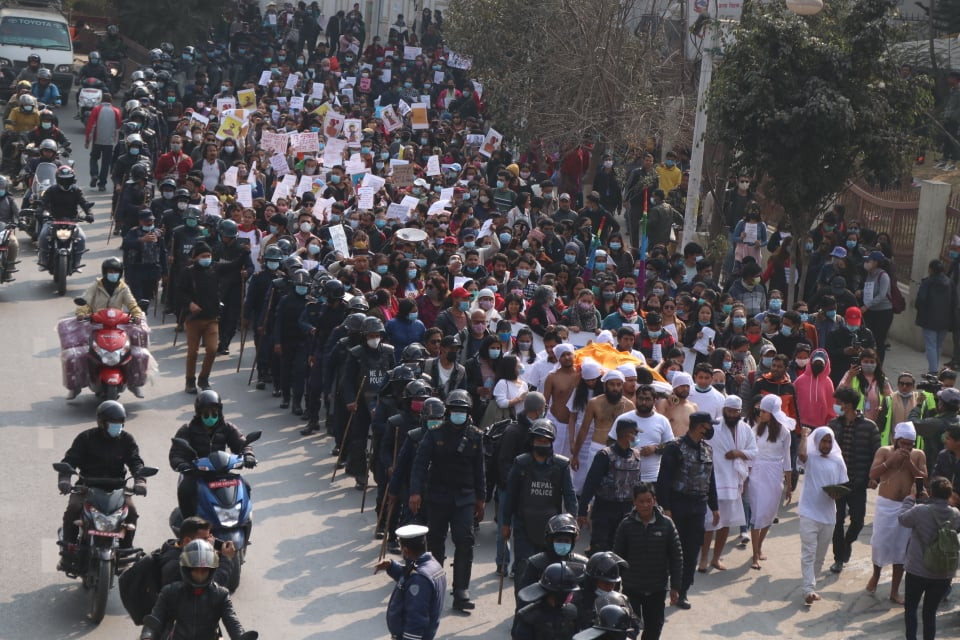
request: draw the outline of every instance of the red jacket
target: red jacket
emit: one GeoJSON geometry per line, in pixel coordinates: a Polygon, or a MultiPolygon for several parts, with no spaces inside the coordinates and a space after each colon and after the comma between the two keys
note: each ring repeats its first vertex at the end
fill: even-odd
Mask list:
{"type": "Polygon", "coordinates": [[[116,121],[116,126],[118,130],[122,127],[122,115],[120,110],[116,107],[109,103],[102,103],[93,108],[86,124],[85,133],[85,142],[89,144],[96,128],[96,124],[101,110],[105,107],[112,109],[114,113],[116,121]]]}
{"type": "Polygon", "coordinates": [[[173,152],[168,152],[161,155],[157,161],[155,172],[155,176],[157,180],[162,180],[169,173],[176,171],[178,175],[178,184],[182,184],[193,165],[193,161],[188,154],[180,153],[178,159],[174,156],[173,152]]]}

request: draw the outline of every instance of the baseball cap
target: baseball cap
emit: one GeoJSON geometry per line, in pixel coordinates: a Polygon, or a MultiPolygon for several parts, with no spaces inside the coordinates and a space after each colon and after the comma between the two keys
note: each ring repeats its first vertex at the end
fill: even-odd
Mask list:
{"type": "Polygon", "coordinates": [[[472,294],[463,287],[456,287],[451,293],[451,297],[456,298],[470,298],[472,294]]]}
{"type": "Polygon", "coordinates": [[[846,258],[847,252],[845,248],[837,246],[831,252],[830,256],[837,258],[846,258]]]}
{"type": "Polygon", "coordinates": [[[849,323],[854,322],[859,323],[862,319],[862,314],[861,310],[857,307],[851,305],[846,311],[844,315],[845,320],[849,323]]]}

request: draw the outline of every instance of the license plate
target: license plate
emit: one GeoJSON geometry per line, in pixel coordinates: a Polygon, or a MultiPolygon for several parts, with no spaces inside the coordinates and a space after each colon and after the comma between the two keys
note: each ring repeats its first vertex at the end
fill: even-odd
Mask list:
{"type": "Polygon", "coordinates": [[[239,480],[235,479],[230,480],[223,480],[213,481],[208,483],[208,487],[212,489],[216,489],[239,485],[239,480]]]}
{"type": "Polygon", "coordinates": [[[125,535],[123,531],[115,532],[108,532],[92,530],[88,533],[94,536],[116,538],[121,538],[125,535]]]}

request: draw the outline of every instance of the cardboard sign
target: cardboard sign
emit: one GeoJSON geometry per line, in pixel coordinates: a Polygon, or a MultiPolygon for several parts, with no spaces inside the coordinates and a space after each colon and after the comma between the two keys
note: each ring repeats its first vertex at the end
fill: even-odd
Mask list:
{"type": "Polygon", "coordinates": [[[256,105],[256,92],[254,89],[238,90],[237,95],[239,106],[244,109],[255,109],[256,105]]]}
{"type": "Polygon", "coordinates": [[[226,111],[236,109],[236,100],[231,97],[227,98],[218,98],[216,102],[217,106],[217,111],[222,114],[226,111]]]}
{"type": "Polygon", "coordinates": [[[274,190],[271,200],[273,203],[277,203],[280,199],[288,199],[290,195],[290,189],[287,185],[280,183],[282,184],[278,184],[274,190]]]}
{"type": "Polygon", "coordinates": [[[382,69],[380,77],[382,83],[388,86],[391,81],[392,77],[392,69],[382,69]]]}
{"type": "Polygon", "coordinates": [[[429,122],[428,118],[427,105],[421,102],[411,105],[411,128],[414,130],[425,130],[429,129],[429,122]]]}
{"type": "Polygon", "coordinates": [[[270,157],[270,165],[271,167],[277,175],[284,175],[289,172],[289,168],[285,156],[280,154],[276,154],[270,157]]]}
{"type": "Polygon", "coordinates": [[[285,134],[263,131],[261,135],[261,145],[266,151],[271,152],[271,155],[276,154],[284,155],[287,152],[288,138],[285,134]]]}
{"type": "Polygon", "coordinates": [[[324,96],[324,86],[321,82],[314,81],[311,88],[311,97],[320,100],[322,100],[324,96]]]}
{"type": "Polygon", "coordinates": [[[427,162],[426,169],[426,176],[434,176],[441,175],[439,160],[439,155],[434,155],[429,157],[427,162]]]}
{"type": "Polygon", "coordinates": [[[408,187],[412,185],[415,178],[414,171],[414,167],[408,164],[406,165],[398,165],[393,167],[392,177],[393,183],[396,186],[402,188],[408,187]]]}
{"type": "Polygon", "coordinates": [[[438,85],[442,85],[445,81],[446,76],[444,71],[434,71],[434,84],[438,85]]]}
{"type": "Polygon", "coordinates": [[[304,175],[300,179],[296,189],[296,194],[299,199],[302,195],[308,191],[313,191],[313,181],[312,176],[304,175]]]}
{"type": "Polygon", "coordinates": [[[381,115],[381,119],[383,123],[383,127],[386,133],[390,133],[402,127],[402,121],[391,104],[382,108],[381,115]]]}
{"type": "Polygon", "coordinates": [[[494,151],[498,149],[502,141],[502,135],[491,127],[488,131],[484,139],[484,141],[479,150],[480,154],[486,157],[490,157],[494,151]]]}
{"type": "Polygon", "coordinates": [[[386,217],[388,220],[393,219],[393,220],[406,221],[409,215],[410,209],[402,204],[397,203],[393,203],[388,206],[386,213],[386,217]]]}
{"type": "Polygon", "coordinates": [[[202,114],[196,112],[192,112],[190,117],[190,121],[187,126],[191,129],[194,125],[196,123],[205,129],[209,126],[209,118],[202,114]]]}

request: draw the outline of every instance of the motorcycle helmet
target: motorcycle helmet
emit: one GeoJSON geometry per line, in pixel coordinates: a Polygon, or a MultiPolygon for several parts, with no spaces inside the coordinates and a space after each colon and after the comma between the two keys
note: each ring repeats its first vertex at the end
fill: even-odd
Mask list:
{"type": "Polygon", "coordinates": [[[267,247],[266,248],[263,253],[262,258],[264,262],[269,261],[280,261],[283,257],[281,250],[274,244],[267,247]]]}
{"type": "Polygon", "coordinates": [[[219,556],[212,545],[208,541],[201,539],[194,539],[185,546],[180,555],[180,571],[183,581],[194,588],[205,588],[212,582],[215,570],[219,565],[219,556]],[[209,569],[207,577],[203,582],[198,583],[193,580],[191,570],[200,568],[209,569]]]}
{"type": "Polygon", "coordinates": [[[294,286],[302,286],[309,285],[310,281],[310,275],[308,271],[303,269],[298,269],[293,273],[291,277],[291,281],[294,286]]]}
{"type": "Polygon", "coordinates": [[[366,317],[363,313],[354,313],[347,316],[344,321],[345,328],[351,333],[360,333],[363,323],[366,317]]]}
{"type": "Polygon", "coordinates": [[[428,397],[424,402],[421,412],[421,417],[423,420],[436,419],[442,419],[445,412],[445,407],[443,401],[438,398],[432,397],[428,397]]]}
{"type": "Polygon", "coordinates": [[[548,419],[538,419],[533,422],[528,432],[529,438],[541,437],[549,439],[552,443],[556,438],[556,429],[554,424],[548,419]]]}
{"type": "Polygon", "coordinates": [[[587,562],[585,570],[586,575],[592,578],[617,584],[621,583],[620,571],[621,567],[626,568],[626,561],[618,555],[610,551],[594,553],[587,562]]]}
{"type": "MultiPolygon", "coordinates": [[[[68,189],[74,185],[76,181],[75,171],[69,166],[63,165],[58,168],[56,174],[56,181],[58,186],[63,189],[68,189]]],[[[40,147],[43,148],[43,142],[40,147]]],[[[50,142],[54,142],[51,139],[50,142]]]]}
{"type": "Polygon", "coordinates": [[[405,347],[401,356],[401,361],[405,363],[420,363],[429,357],[429,354],[424,346],[418,342],[414,342],[405,347]]]}
{"type": "Polygon", "coordinates": [[[41,60],[40,56],[37,54],[32,54],[28,55],[27,60],[28,65],[34,63],[40,64],[41,60]]]}
{"type": "Polygon", "coordinates": [[[58,152],[59,148],[57,144],[53,139],[47,138],[42,141],[39,146],[39,151],[50,151],[54,153],[58,152]]]}
{"type": "Polygon", "coordinates": [[[331,301],[344,299],[345,291],[343,285],[339,280],[329,279],[323,284],[322,291],[325,298],[331,301]]]}
{"type": "Polygon", "coordinates": [[[348,309],[351,310],[361,311],[365,312],[369,310],[369,304],[366,300],[362,295],[358,295],[353,297],[348,304],[348,309]]]}
{"type": "Polygon", "coordinates": [[[98,64],[100,61],[100,55],[98,51],[93,51],[88,55],[88,59],[90,63],[94,64],[98,64]]]}
{"type": "Polygon", "coordinates": [[[471,410],[473,407],[473,403],[472,399],[467,391],[461,389],[457,389],[448,394],[445,404],[446,408],[449,409],[457,408],[471,410]]]}
{"type": "Polygon", "coordinates": [[[113,400],[109,400],[101,403],[98,407],[96,413],[97,424],[101,429],[105,429],[109,423],[125,423],[126,417],[126,411],[122,404],[113,400]]]}
{"type": "Polygon", "coordinates": [[[367,334],[379,333],[381,334],[385,332],[385,329],[383,323],[379,318],[373,317],[367,317],[364,321],[361,331],[362,333],[367,334]]]}
{"type": "Polygon", "coordinates": [[[103,260],[101,267],[101,275],[105,278],[108,271],[118,271],[122,277],[124,269],[123,263],[116,257],[111,257],[103,260]]]}
{"type": "Polygon", "coordinates": [[[129,176],[131,180],[146,180],[148,176],[148,172],[147,167],[143,164],[138,162],[131,167],[129,172],[129,176]]]}
{"type": "Polygon", "coordinates": [[[42,122],[46,121],[51,122],[55,122],[55,117],[53,112],[48,109],[43,109],[39,114],[40,121],[42,122]]]}
{"type": "Polygon", "coordinates": [[[219,393],[211,389],[207,389],[200,392],[195,400],[195,416],[199,418],[204,410],[215,407],[219,414],[222,415],[222,401],[219,393]]]}
{"type": "Polygon", "coordinates": [[[218,231],[223,238],[236,238],[238,234],[238,225],[234,220],[226,219],[220,222],[218,231]]]}
{"type": "Polygon", "coordinates": [[[18,99],[18,104],[21,109],[27,112],[32,112],[36,108],[37,104],[36,98],[28,94],[23,94],[18,99]]]}
{"type": "Polygon", "coordinates": [[[52,80],[52,73],[49,69],[45,68],[40,68],[37,73],[37,80],[52,80]]]}
{"type": "Polygon", "coordinates": [[[133,146],[143,146],[143,138],[137,133],[132,133],[127,135],[125,139],[125,145],[128,150],[133,146]]]}
{"type": "Polygon", "coordinates": [[[575,518],[571,514],[562,513],[554,516],[549,519],[545,529],[544,537],[548,540],[555,536],[563,534],[571,535],[575,538],[579,536],[580,530],[575,518]]]}
{"type": "Polygon", "coordinates": [[[177,188],[175,194],[175,200],[186,199],[188,202],[190,198],[190,194],[188,190],[184,188],[177,188]]]}
{"type": "Polygon", "coordinates": [[[119,34],[119,30],[118,26],[114,24],[111,24],[107,26],[107,34],[111,36],[115,36],[119,34]]]}

